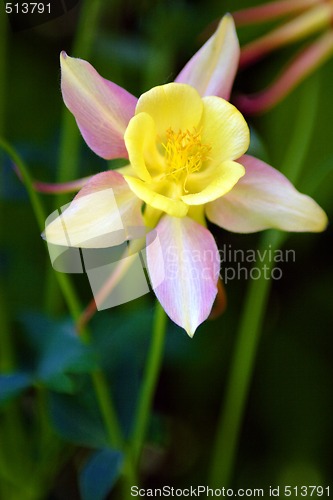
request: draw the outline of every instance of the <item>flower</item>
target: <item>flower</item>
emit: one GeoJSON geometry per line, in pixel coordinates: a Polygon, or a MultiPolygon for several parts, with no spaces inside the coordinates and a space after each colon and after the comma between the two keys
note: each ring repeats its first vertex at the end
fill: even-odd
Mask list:
{"type": "MultiPolygon", "coordinates": [[[[201,98],[197,90],[192,86],[181,83],[170,83],[153,89],[142,95],[138,101],[134,117],[130,121],[124,135],[124,139],[133,174],[124,176],[131,190],[150,207],[158,211],[158,217],[164,213],[176,217],[185,217],[192,206],[201,206],[226,194],[245,173],[244,167],[234,161],[247,151],[249,144],[249,130],[244,118],[236,108],[224,99],[214,96],[201,98]]],[[[147,220],[148,225],[154,215],[150,215],[147,220]]]]}
{"type": "Polygon", "coordinates": [[[209,315],[217,292],[220,262],[217,246],[206,225],[206,218],[223,228],[233,231],[247,233],[272,227],[292,231],[322,231],[328,222],[325,213],[311,198],[298,192],[282,174],[262,161],[244,154],[249,146],[249,130],[241,113],[228,101],[239,58],[239,47],[232,17],[228,15],[222,19],[216,32],[187,64],[173,83],[156,87],[143,94],[138,100],[119,86],[102,78],[88,62],[61,54],[62,90],[65,103],[75,117],[85,141],[95,153],[107,159],[122,157],[129,159],[129,164],[118,171],[106,171],[91,177],[62,215],[46,226],[45,236],[49,243],[79,247],[104,247],[110,245],[110,240],[104,236],[117,227],[119,217],[115,210],[117,205],[125,229],[142,224],[155,229],[161,245],[158,251],[154,245],[147,245],[147,261],[150,278],[157,297],[170,318],[193,336],[196,329],[209,315]],[[164,266],[165,272],[164,279],[160,282],[161,270],[164,266]],[[110,197],[110,187],[114,196],[110,197]]]}

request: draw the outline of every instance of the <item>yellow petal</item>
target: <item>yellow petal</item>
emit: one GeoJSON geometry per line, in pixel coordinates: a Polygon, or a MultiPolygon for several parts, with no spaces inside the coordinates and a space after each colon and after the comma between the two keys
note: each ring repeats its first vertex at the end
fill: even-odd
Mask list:
{"type": "Polygon", "coordinates": [[[134,170],[136,175],[143,180],[149,182],[151,181],[151,176],[147,168],[147,165],[151,165],[152,167],[157,169],[162,168],[163,163],[163,159],[157,150],[156,143],[156,127],[153,119],[149,114],[142,112],[133,117],[130,121],[125,133],[124,138],[131,165],[134,170]]]}
{"type": "Polygon", "coordinates": [[[194,127],[198,126],[201,118],[203,107],[202,99],[196,89],[186,84],[172,83],[155,87],[141,96],[137,104],[136,113],[146,112],[150,115],[155,123],[157,132],[163,142],[167,130],[171,128],[175,132],[188,130],[192,131],[194,127]]]}
{"type": "Polygon", "coordinates": [[[187,216],[201,225],[205,227],[207,227],[207,225],[205,215],[205,206],[201,205],[195,206],[197,205],[191,205],[187,214],[187,216]]]}
{"type": "Polygon", "coordinates": [[[160,210],[169,214],[176,217],[182,217],[186,215],[188,210],[187,205],[183,201],[171,198],[159,193],[154,191],[154,186],[150,185],[149,187],[143,182],[139,179],[134,178],[130,176],[124,176],[131,190],[142,200],[149,205],[156,209],[160,210]]]}
{"type": "Polygon", "coordinates": [[[122,175],[128,175],[135,176],[136,173],[131,165],[132,164],[128,164],[124,166],[119,168],[115,169],[116,172],[121,174],[122,175]]]}
{"type": "Polygon", "coordinates": [[[203,98],[204,107],[201,125],[202,129],[202,140],[203,144],[209,144],[211,148],[209,155],[211,160],[210,165],[219,165],[226,160],[236,160],[245,153],[249,146],[250,139],[249,128],[242,114],[233,105],[221,98],[213,96],[203,98]]]}
{"type": "Polygon", "coordinates": [[[195,193],[182,196],[181,198],[187,205],[201,205],[217,199],[229,192],[235,185],[238,181],[245,173],[244,167],[238,163],[231,161],[225,161],[217,169],[209,169],[208,171],[201,173],[192,175],[191,179],[187,184],[190,191],[195,193]]]}

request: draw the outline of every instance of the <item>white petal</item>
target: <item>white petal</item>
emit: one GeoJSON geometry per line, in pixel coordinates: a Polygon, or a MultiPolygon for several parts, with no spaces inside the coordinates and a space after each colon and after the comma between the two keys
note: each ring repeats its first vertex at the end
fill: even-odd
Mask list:
{"type": "Polygon", "coordinates": [[[201,96],[218,96],[229,100],[231,90],[238,66],[240,50],[237,36],[232,15],[227,14],[221,21],[216,32],[213,35],[189,61],[174,81],[189,84],[197,89],[201,96]]]}
{"type": "Polygon", "coordinates": [[[230,192],[206,206],[206,214],[210,221],[230,231],[242,233],[249,233],[271,228],[297,232],[319,232],[324,230],[327,224],[327,216],[321,208],[312,198],[297,191],[288,179],[282,174],[264,162],[248,155],[244,155],[237,161],[245,167],[246,172],[230,192]]]}
{"type": "Polygon", "coordinates": [[[147,245],[147,255],[148,269],[153,288],[162,306],[173,321],[187,331],[188,335],[192,337],[197,327],[208,317],[217,293],[217,284],[220,268],[219,253],[213,237],[208,230],[188,217],[180,218],[165,215],[157,225],[156,229],[160,244],[160,250],[156,252],[156,246],[147,245]],[[161,284],[161,270],[164,270],[164,278],[161,284]]]}
{"type": "Polygon", "coordinates": [[[121,175],[114,171],[109,171],[98,174],[90,179],[74,199],[58,217],[50,216],[46,222],[45,237],[49,243],[71,247],[94,248],[104,248],[123,243],[129,236],[130,228],[143,226],[143,220],[141,214],[141,201],[134,195],[121,175]]]}

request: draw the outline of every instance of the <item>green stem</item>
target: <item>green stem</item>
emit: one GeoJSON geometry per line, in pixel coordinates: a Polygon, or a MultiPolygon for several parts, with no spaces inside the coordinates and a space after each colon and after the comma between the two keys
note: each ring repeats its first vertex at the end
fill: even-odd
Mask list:
{"type": "MultiPolygon", "coordinates": [[[[79,152],[81,137],[74,119],[64,106],[61,127],[62,132],[59,157],[57,182],[65,182],[77,178],[79,174],[79,152]]],[[[73,55],[85,59],[89,59],[92,49],[102,5],[102,0],[85,0],[82,4],[80,18],[72,50],[73,55]]],[[[122,448],[122,437],[115,410],[111,401],[106,379],[100,370],[96,370],[92,375],[92,379],[100,409],[109,438],[110,445],[122,448]]],[[[66,275],[56,273],[58,281],[74,321],[78,321],[81,315],[81,309],[71,284],[66,275]]],[[[55,310],[57,291],[54,285],[54,279],[50,273],[48,280],[46,306],[49,311],[55,310]]],[[[91,336],[89,331],[86,327],[81,330],[82,337],[88,343],[91,336]]],[[[56,208],[63,204],[68,199],[58,195],[55,201],[56,208]]]]}
{"type": "MultiPolygon", "coordinates": [[[[229,486],[231,482],[243,418],[255,363],[256,355],[270,289],[271,281],[265,278],[265,274],[269,276],[274,263],[269,261],[267,249],[269,245],[272,252],[278,249],[287,237],[284,233],[269,231],[262,236],[258,251],[259,255],[266,255],[264,262],[258,262],[258,265],[266,266],[266,271],[258,280],[250,282],[241,319],[231,366],[226,388],[225,400],[218,422],[210,479],[211,487],[229,486]]],[[[317,111],[318,99],[318,78],[314,77],[307,81],[303,86],[298,114],[293,136],[283,164],[283,171],[293,182],[300,176],[309,142],[312,134],[315,115],[317,111]]]]}
{"type": "Polygon", "coordinates": [[[297,183],[306,159],[308,148],[314,129],[316,122],[315,118],[318,110],[319,99],[320,91],[319,86],[320,82],[319,75],[316,73],[303,83],[300,94],[300,102],[298,107],[297,122],[294,127],[284,159],[281,172],[285,174],[292,183],[297,183]]]}
{"type": "MultiPolygon", "coordinates": [[[[10,464],[15,464],[16,466],[24,453],[27,445],[27,437],[24,431],[24,427],[20,411],[16,401],[11,401],[3,411],[0,434],[0,467],[1,473],[6,476],[6,471],[10,472],[10,464]]],[[[9,310],[6,298],[6,288],[5,284],[1,279],[0,286],[0,371],[3,373],[10,372],[15,369],[15,357],[9,310]]],[[[6,86],[7,64],[7,29],[8,21],[3,8],[0,8],[0,37],[1,41],[0,46],[0,138],[3,134],[5,129],[6,103],[6,86]]],[[[0,478],[0,498],[9,498],[11,495],[11,487],[6,479],[0,478]]],[[[4,227],[2,222],[3,214],[3,210],[1,210],[1,216],[0,227],[4,227]]]]}
{"type": "MultiPolygon", "coordinates": [[[[81,141],[81,136],[73,116],[64,106],[62,111],[61,128],[61,135],[58,164],[57,169],[57,182],[60,183],[71,181],[79,177],[79,153],[81,141]]],[[[91,52],[102,5],[102,0],[84,0],[82,3],[80,17],[72,50],[74,56],[78,56],[83,59],[89,59],[91,52]]],[[[56,285],[53,273],[49,273],[47,277],[45,299],[45,307],[47,311],[51,313],[58,309],[59,303],[58,287],[56,285]]],[[[68,195],[61,194],[57,196],[54,201],[54,207],[56,209],[68,202],[68,195]]]]}
{"type": "Polygon", "coordinates": [[[0,148],[8,154],[14,164],[19,170],[22,177],[22,180],[26,188],[37,222],[40,230],[43,231],[45,222],[45,214],[41,203],[38,195],[34,189],[28,170],[25,164],[12,146],[4,139],[0,136],[0,148]]]}
{"type": "Polygon", "coordinates": [[[96,395],[107,433],[110,446],[119,449],[123,449],[124,444],[122,434],[114,407],[111,401],[108,385],[108,383],[103,373],[99,368],[92,373],[92,379],[94,386],[96,395]]]}
{"type": "MultiPolygon", "coordinates": [[[[64,182],[72,180],[79,176],[79,151],[81,138],[73,116],[64,107],[61,128],[62,132],[59,157],[57,182],[64,182]]],[[[102,0],[86,0],[82,3],[80,18],[72,51],[73,55],[85,59],[89,59],[92,49],[97,26],[101,11],[102,0]]],[[[116,413],[111,400],[106,379],[101,370],[97,370],[92,373],[92,379],[100,409],[109,438],[110,445],[121,449],[123,440],[116,413]]],[[[66,275],[57,273],[58,281],[75,322],[79,321],[81,310],[73,289],[66,275]]],[[[56,290],[54,286],[54,279],[50,276],[48,283],[47,304],[47,310],[53,310],[56,302],[56,290]]],[[[86,342],[90,341],[91,334],[86,327],[81,330],[82,336],[86,342]]],[[[58,196],[55,201],[56,208],[68,200],[62,196],[58,196]]]]}
{"type": "MultiPolygon", "coordinates": [[[[38,225],[40,231],[42,232],[45,226],[46,214],[37,192],[34,190],[33,183],[28,170],[21,158],[7,141],[0,137],[0,148],[4,150],[8,155],[19,170],[24,184],[26,188],[38,225]]],[[[67,275],[60,273],[55,273],[59,285],[62,291],[72,316],[76,321],[80,316],[81,312],[81,308],[69,279],[67,275]]]]}
{"type": "MultiPolygon", "coordinates": [[[[63,116],[63,131],[59,165],[59,175],[58,180],[61,182],[75,178],[77,174],[80,135],[73,119],[66,109],[63,116]]],[[[116,414],[109,393],[106,379],[99,369],[92,373],[92,381],[111,447],[122,448],[122,437],[116,414]]],[[[80,50],[81,57],[88,58],[90,52],[101,5],[101,0],[86,0],[83,5],[77,36],[73,51],[75,53],[80,50]]],[[[46,217],[43,207],[35,190],[27,168],[17,153],[7,142],[0,138],[0,146],[11,158],[20,171],[30,199],[40,230],[43,231],[46,217]]],[[[78,320],[81,314],[81,307],[70,281],[65,274],[54,273],[74,321],[78,320]]],[[[86,327],[82,332],[83,341],[89,342],[90,333],[86,327]]],[[[55,297],[53,290],[49,295],[49,305],[55,297]]],[[[41,437],[44,443],[50,437],[46,435],[41,437]]],[[[42,413],[41,417],[44,423],[45,419],[42,413]]],[[[54,277],[49,279],[54,282],[54,277]]],[[[53,284],[50,289],[54,290],[53,284]]],[[[0,89],[0,99],[2,94],[0,89]]]]}
{"type": "Polygon", "coordinates": [[[134,426],[131,439],[131,455],[135,465],[139,460],[149,421],[151,407],[162,360],[163,350],[167,321],[167,316],[158,301],[156,305],[152,336],[152,340],[150,350],[147,359],[141,391],[139,397],[139,401],[134,422],[134,426]]]}
{"type": "MultiPolygon", "coordinates": [[[[113,407],[107,387],[107,383],[102,372],[98,371],[92,372],[92,379],[100,409],[109,438],[110,445],[113,445],[122,443],[122,439],[119,425],[116,418],[116,413],[113,407]]],[[[24,162],[11,146],[4,140],[0,137],[0,146],[9,156],[20,171],[28,193],[30,201],[41,231],[44,229],[44,223],[46,216],[44,209],[38,195],[33,188],[33,182],[24,162]]],[[[68,276],[65,274],[56,272],[55,275],[61,290],[67,303],[72,318],[76,322],[81,315],[81,306],[68,276]]],[[[83,341],[89,342],[91,337],[90,331],[86,327],[81,330],[83,341]]]]}
{"type": "MultiPolygon", "coordinates": [[[[266,266],[266,272],[261,274],[260,279],[250,282],[238,334],[227,386],[224,406],[218,424],[218,430],[215,443],[215,450],[210,482],[212,487],[217,487],[222,485],[226,487],[230,484],[231,476],[236,454],[242,420],[252,376],[256,354],[270,289],[271,281],[265,277],[265,274],[269,276],[274,263],[269,261],[269,256],[259,265],[266,266]]],[[[261,255],[268,254],[267,250],[269,246],[272,252],[278,248],[284,236],[283,234],[275,231],[267,231],[262,240],[258,250],[261,255]]]]}

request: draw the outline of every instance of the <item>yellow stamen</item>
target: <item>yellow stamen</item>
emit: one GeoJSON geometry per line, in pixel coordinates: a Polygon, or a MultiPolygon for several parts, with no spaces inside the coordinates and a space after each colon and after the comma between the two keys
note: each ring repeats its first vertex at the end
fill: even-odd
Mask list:
{"type": "Polygon", "coordinates": [[[202,144],[201,139],[201,131],[195,131],[191,132],[187,130],[184,132],[180,130],[176,133],[170,127],[166,132],[167,143],[162,143],[162,146],[165,152],[166,166],[166,171],[163,178],[171,176],[174,181],[179,182],[183,181],[183,188],[186,193],[186,184],[188,177],[190,174],[200,170],[204,161],[208,160],[208,154],[211,149],[211,145],[202,144]]]}

